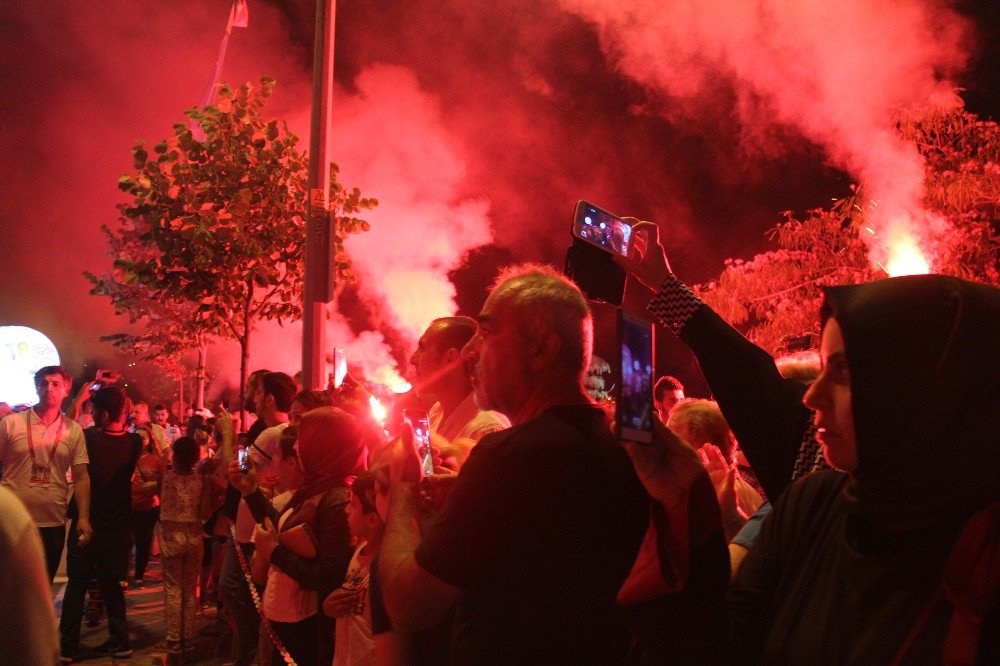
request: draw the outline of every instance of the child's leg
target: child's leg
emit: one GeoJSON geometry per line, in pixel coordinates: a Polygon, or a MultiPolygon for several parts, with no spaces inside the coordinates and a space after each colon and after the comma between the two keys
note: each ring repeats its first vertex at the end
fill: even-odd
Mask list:
{"type": "Polygon", "coordinates": [[[183,635],[187,637],[195,636],[195,620],[198,603],[198,582],[203,554],[203,543],[200,526],[195,526],[188,535],[187,549],[185,553],[183,577],[184,590],[183,609],[184,614],[183,635]]]}
{"type": "Polygon", "coordinates": [[[167,641],[177,641],[180,637],[181,596],[183,553],[179,555],[175,552],[177,538],[176,529],[162,525],[158,536],[162,550],[161,554],[165,601],[165,616],[167,628],[166,637],[167,641]]]}

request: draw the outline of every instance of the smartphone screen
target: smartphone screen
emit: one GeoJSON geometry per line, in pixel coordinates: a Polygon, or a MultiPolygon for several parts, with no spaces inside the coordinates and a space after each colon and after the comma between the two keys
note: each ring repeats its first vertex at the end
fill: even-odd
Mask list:
{"type": "Polygon", "coordinates": [[[588,202],[582,200],[577,203],[574,215],[572,232],[575,237],[611,252],[628,257],[632,240],[632,226],[620,218],[588,202]]]}
{"type": "Polygon", "coordinates": [[[423,477],[430,476],[433,472],[433,458],[430,440],[430,430],[428,416],[426,411],[417,409],[404,409],[402,415],[405,422],[411,429],[413,434],[413,445],[420,460],[423,477]]]}
{"type": "Polygon", "coordinates": [[[240,471],[245,474],[250,471],[250,462],[248,452],[249,451],[245,448],[239,450],[237,459],[240,471]]]}
{"type": "Polygon", "coordinates": [[[622,311],[621,316],[621,397],[618,407],[619,436],[623,439],[646,443],[652,443],[653,415],[653,328],[651,323],[622,311]]]}

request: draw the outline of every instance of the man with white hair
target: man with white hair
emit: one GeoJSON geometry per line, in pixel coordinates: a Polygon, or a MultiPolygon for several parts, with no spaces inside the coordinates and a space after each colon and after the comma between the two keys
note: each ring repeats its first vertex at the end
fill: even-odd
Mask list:
{"type": "Polygon", "coordinates": [[[591,357],[593,321],[584,297],[573,283],[547,267],[528,265],[509,270],[502,275],[479,315],[479,330],[462,352],[472,367],[477,405],[506,414],[513,427],[484,437],[472,451],[440,513],[422,535],[419,525],[419,465],[411,448],[400,442],[391,463],[391,494],[387,529],[378,564],[384,598],[393,625],[405,633],[432,626],[453,606],[457,607],[449,658],[455,663],[593,662],[620,663],[625,659],[629,638],[613,612],[616,594],[631,569],[648,521],[647,498],[628,457],[608,428],[604,414],[585,394],[583,379],[591,357]]]}

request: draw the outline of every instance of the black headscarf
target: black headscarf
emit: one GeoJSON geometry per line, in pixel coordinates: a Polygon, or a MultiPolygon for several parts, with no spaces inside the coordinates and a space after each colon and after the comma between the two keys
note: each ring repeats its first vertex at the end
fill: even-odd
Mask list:
{"type": "Polygon", "coordinates": [[[854,510],[897,532],[959,522],[1000,496],[1000,290],[947,276],[926,275],[887,279],[867,284],[827,288],[824,315],[834,317],[841,326],[851,379],[852,403],[858,451],[858,468],[848,492],[854,510]]]}

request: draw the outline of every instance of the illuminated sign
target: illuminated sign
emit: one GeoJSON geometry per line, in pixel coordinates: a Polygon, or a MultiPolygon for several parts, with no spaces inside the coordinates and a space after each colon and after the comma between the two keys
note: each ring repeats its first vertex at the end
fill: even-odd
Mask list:
{"type": "Polygon", "coordinates": [[[60,364],[59,355],[53,343],[41,332],[27,327],[17,326],[0,326],[0,401],[6,402],[12,406],[20,404],[33,404],[38,401],[34,383],[34,373],[42,367],[60,364]]]}

